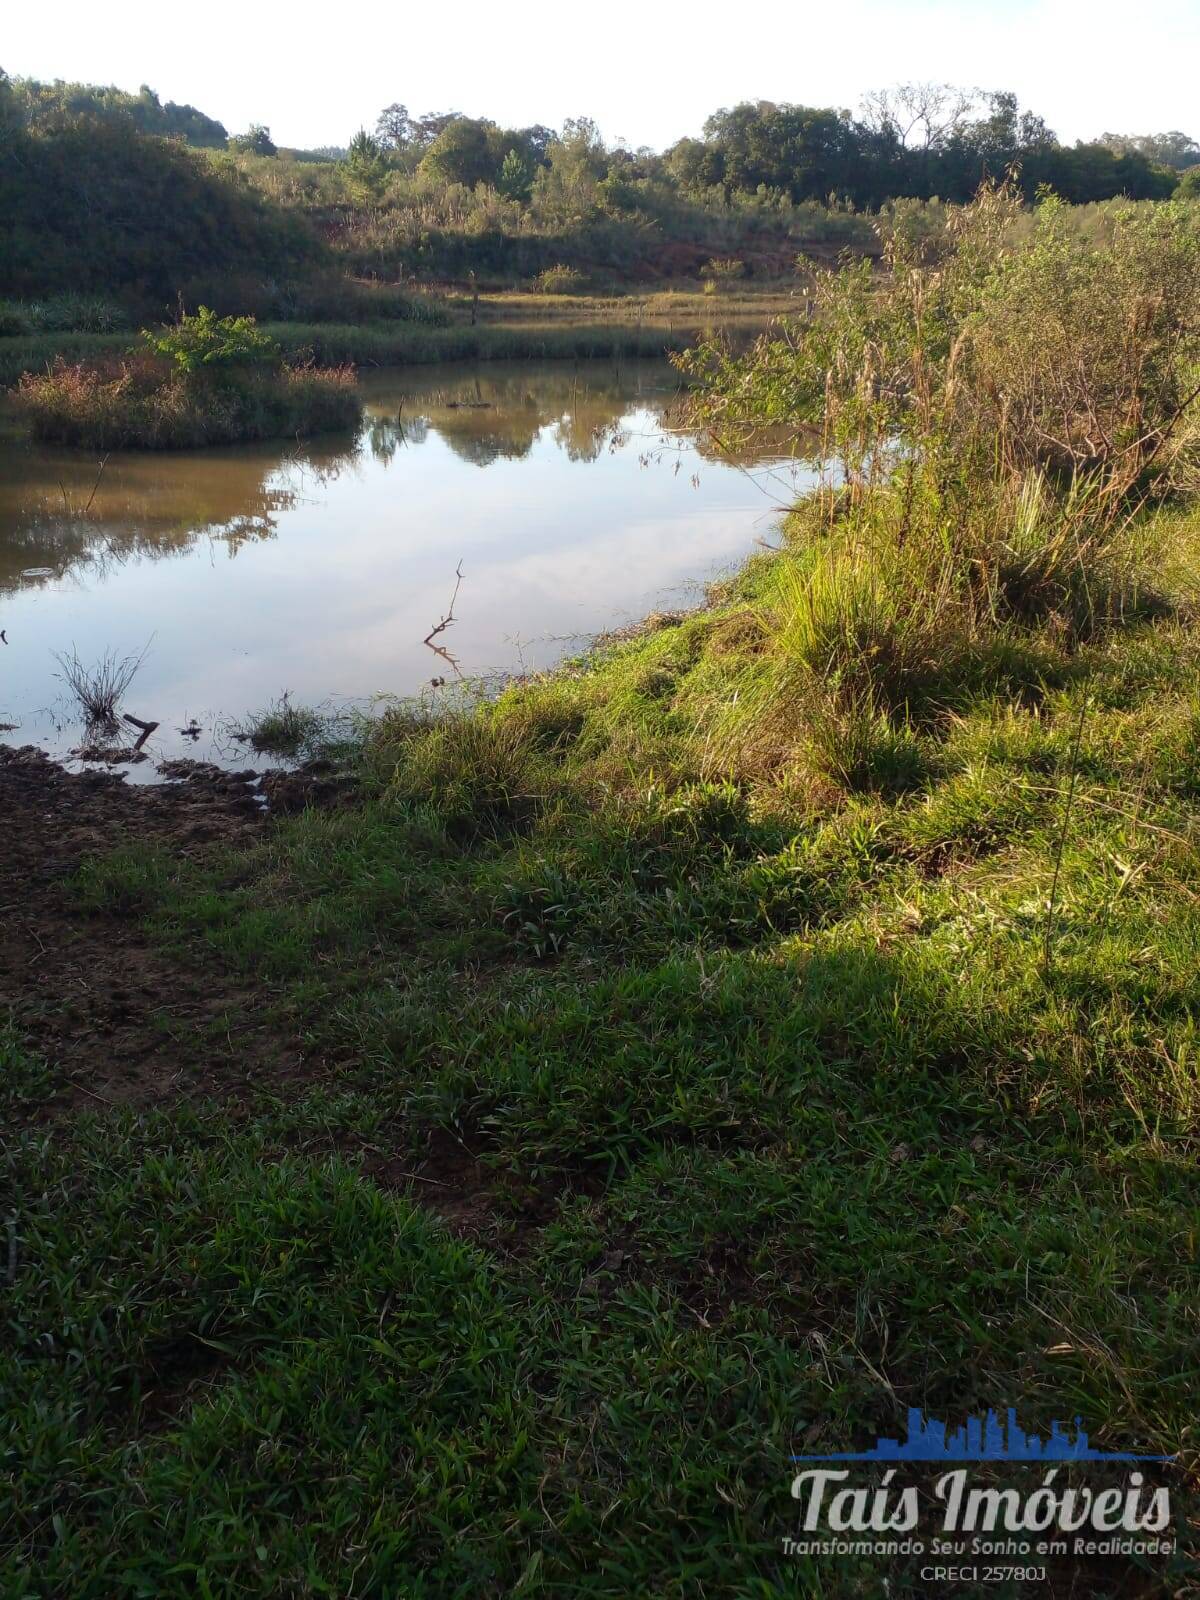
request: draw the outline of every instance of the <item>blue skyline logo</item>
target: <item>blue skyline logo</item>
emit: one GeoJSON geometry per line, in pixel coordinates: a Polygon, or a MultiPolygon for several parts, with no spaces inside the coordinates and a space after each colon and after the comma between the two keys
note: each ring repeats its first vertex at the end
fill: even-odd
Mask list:
{"type": "Polygon", "coordinates": [[[1039,1462],[1094,1461],[1167,1461],[1174,1457],[1095,1450],[1090,1443],[1080,1417],[1075,1418],[1074,1433],[1057,1421],[1052,1421],[1048,1438],[1023,1432],[1018,1423],[1014,1407],[1007,1408],[1005,1423],[990,1408],[983,1417],[968,1416],[964,1424],[950,1432],[945,1423],[933,1417],[927,1421],[921,1408],[909,1407],[907,1417],[907,1435],[903,1441],[880,1436],[870,1451],[815,1455],[793,1455],[793,1461],[951,1462],[982,1461],[1039,1462]]]}

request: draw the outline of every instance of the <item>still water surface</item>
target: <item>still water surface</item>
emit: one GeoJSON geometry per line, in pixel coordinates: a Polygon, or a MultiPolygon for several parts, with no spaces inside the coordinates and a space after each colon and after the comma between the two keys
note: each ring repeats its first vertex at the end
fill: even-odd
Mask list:
{"type": "MultiPolygon", "coordinates": [[[[422,642],[449,607],[459,563],[463,574],[451,627],[439,636],[466,677],[546,668],[599,632],[699,598],[703,582],[726,570],[764,538],[798,481],[771,453],[735,465],[706,456],[691,436],[677,431],[678,381],[667,362],[441,366],[363,376],[364,423],[357,437],[176,454],[113,454],[98,479],[95,457],[10,442],[0,446],[0,650],[0,719],[5,743],[35,743],[64,759],[82,743],[83,728],[59,678],[55,653],[75,651],[83,662],[147,650],[123,708],[161,725],[146,747],[152,758],[185,755],[244,767],[248,750],[230,737],[238,719],[289,692],[294,702],[343,708],[381,694],[441,693],[430,680],[456,672],[422,642]]],[[[153,758],[130,775],[153,778],[153,758]]]]}

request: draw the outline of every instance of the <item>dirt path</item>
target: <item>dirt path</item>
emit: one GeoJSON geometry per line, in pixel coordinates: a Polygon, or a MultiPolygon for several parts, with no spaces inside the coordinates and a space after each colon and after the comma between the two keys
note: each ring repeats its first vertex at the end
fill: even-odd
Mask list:
{"type": "Polygon", "coordinates": [[[18,1031],[63,1079],[63,1090],[48,1112],[86,1101],[147,1104],[196,1089],[232,1091],[268,1066],[278,1076],[298,1067],[294,1046],[264,1026],[262,992],[238,984],[213,964],[180,960],[146,940],[132,915],[86,909],[72,880],[86,859],[125,847],[165,849],[185,858],[201,856],[226,843],[250,842],[263,826],[264,809],[247,780],[199,767],[181,782],[135,787],[108,771],[69,774],[34,749],[0,749],[0,1021],[10,1012],[18,1031]]]}

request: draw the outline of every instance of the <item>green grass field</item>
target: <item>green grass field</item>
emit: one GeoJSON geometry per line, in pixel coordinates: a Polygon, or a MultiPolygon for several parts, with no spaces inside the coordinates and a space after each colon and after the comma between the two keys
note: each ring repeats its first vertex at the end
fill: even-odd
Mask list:
{"type": "MultiPolygon", "coordinates": [[[[36,1117],[55,1087],[55,1063],[30,1059],[16,1017],[3,1058],[11,1134],[2,1159],[17,1271],[5,1292],[0,1384],[8,1398],[0,1588],[14,1596],[850,1596],[882,1593],[879,1563],[785,1558],[792,1453],[862,1449],[917,1404],[942,1417],[1014,1403],[1027,1427],[1081,1415],[1102,1447],[1180,1454],[1179,1488],[1195,1473],[1197,1353],[1196,982],[1200,967],[1199,636],[1190,615],[1196,516],[1174,511],[1148,529],[1168,605],[1065,650],[1049,626],[1012,627],[987,671],[895,735],[863,774],[834,776],[816,733],[738,720],[775,667],[794,556],[758,557],[699,613],[657,627],[438,724],[405,707],[382,716],[351,755],[364,785],[359,805],[278,822],[252,851],[198,862],[147,850],[96,858],[74,884],[80,912],[137,918],[178,960],[253,981],[275,1032],[301,1040],[311,1073],[282,1085],[265,1072],[248,1100],[36,1117]]],[[[1088,1575],[1088,1594],[1159,1593],[1158,1580],[1116,1561],[1088,1575]]],[[[928,1593],[911,1564],[887,1572],[892,1593],[928,1593]]]]}

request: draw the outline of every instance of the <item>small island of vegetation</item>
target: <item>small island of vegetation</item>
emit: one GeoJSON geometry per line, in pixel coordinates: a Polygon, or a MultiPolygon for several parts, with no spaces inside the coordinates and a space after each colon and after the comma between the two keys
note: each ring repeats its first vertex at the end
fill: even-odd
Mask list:
{"type": "Polygon", "coordinates": [[[256,326],[253,317],[220,318],[203,305],[194,316],[183,315],[176,325],[143,334],[141,352],[104,363],[68,363],[60,358],[46,374],[24,373],[16,391],[16,406],[36,439],[96,449],[178,449],[350,429],[359,418],[352,367],[320,368],[285,364],[279,344],[256,326]]]}

